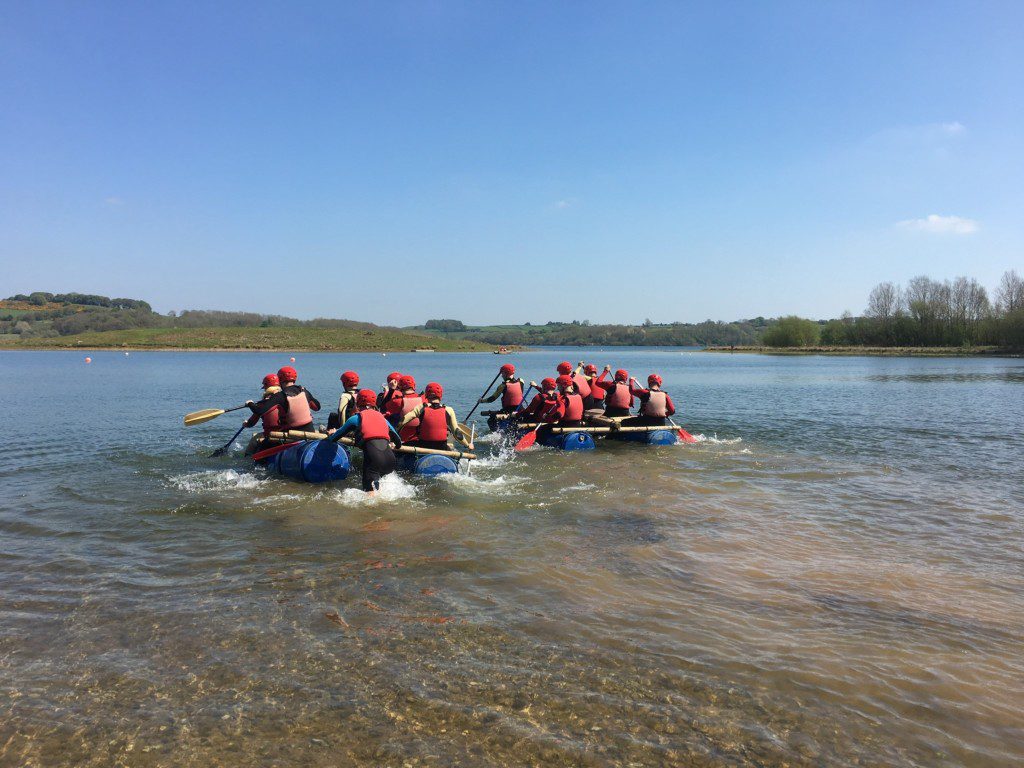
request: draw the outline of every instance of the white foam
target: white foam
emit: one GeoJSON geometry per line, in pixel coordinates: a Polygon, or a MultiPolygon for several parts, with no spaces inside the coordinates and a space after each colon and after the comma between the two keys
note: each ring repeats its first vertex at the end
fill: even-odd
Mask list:
{"type": "Polygon", "coordinates": [[[716,434],[710,437],[703,434],[698,434],[694,436],[698,443],[703,443],[727,445],[734,445],[742,442],[742,437],[730,438],[718,438],[716,434]]]}
{"type": "Polygon", "coordinates": [[[330,496],[337,502],[345,506],[353,506],[374,505],[412,498],[416,496],[416,487],[403,480],[398,474],[394,473],[381,478],[379,491],[373,495],[366,493],[359,488],[348,488],[331,492],[330,496]]]}
{"type": "Polygon", "coordinates": [[[181,490],[194,493],[221,490],[246,490],[258,488],[267,480],[251,473],[241,473],[231,469],[226,470],[212,470],[188,473],[167,478],[170,484],[181,490]]]}

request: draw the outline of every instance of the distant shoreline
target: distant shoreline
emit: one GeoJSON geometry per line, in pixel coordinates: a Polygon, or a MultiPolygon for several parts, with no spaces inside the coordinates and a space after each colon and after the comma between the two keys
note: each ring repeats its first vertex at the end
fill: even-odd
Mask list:
{"type": "Polygon", "coordinates": [[[703,348],[705,352],[803,356],[817,355],[832,356],[912,357],[1024,357],[1024,350],[994,347],[882,347],[832,346],[797,347],[736,346],[711,346],[703,348]]]}

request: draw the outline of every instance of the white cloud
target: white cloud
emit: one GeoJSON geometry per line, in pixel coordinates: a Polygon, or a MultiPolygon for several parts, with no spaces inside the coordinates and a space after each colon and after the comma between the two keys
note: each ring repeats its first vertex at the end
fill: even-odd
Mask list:
{"type": "Polygon", "coordinates": [[[948,135],[959,135],[966,131],[966,127],[957,121],[943,123],[940,126],[941,130],[948,135]]]}
{"type": "Polygon", "coordinates": [[[978,230],[979,226],[977,220],[955,216],[944,216],[932,214],[924,218],[899,221],[896,226],[905,229],[940,234],[967,235],[972,234],[978,230]]]}
{"type": "Polygon", "coordinates": [[[572,206],[572,201],[567,199],[562,199],[564,200],[559,200],[554,203],[554,207],[557,209],[566,209],[572,206]]]}

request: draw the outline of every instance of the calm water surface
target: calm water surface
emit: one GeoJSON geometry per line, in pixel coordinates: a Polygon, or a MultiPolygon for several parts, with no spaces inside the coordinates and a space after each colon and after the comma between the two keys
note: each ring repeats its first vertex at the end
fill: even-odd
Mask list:
{"type": "MultiPolygon", "coordinates": [[[[12,388],[0,475],[0,765],[78,765],[807,765],[1010,766],[1024,760],[1024,361],[971,359],[779,358],[672,350],[538,351],[510,358],[529,376],[540,379],[563,357],[661,373],[698,445],[658,448],[612,445],[587,455],[539,449],[514,457],[485,440],[472,474],[443,480],[395,479],[372,501],[347,484],[315,488],[264,475],[238,455],[206,459],[241,423],[235,413],[187,430],[180,417],[202,407],[229,407],[257,394],[259,378],[288,361],[281,354],[96,353],[87,367],[82,353],[0,352],[0,373],[12,388]]],[[[392,368],[444,383],[448,401],[463,414],[505,359],[487,355],[299,355],[300,379],[327,404],[337,401],[339,371],[352,367],[375,387],[392,368]]]]}

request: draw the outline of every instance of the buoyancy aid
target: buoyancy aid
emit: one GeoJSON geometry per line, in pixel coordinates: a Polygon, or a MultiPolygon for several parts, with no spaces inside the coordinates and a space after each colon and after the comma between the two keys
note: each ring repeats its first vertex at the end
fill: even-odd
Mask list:
{"type": "MultiPolygon", "coordinates": [[[[418,394],[403,394],[399,414],[403,417],[425,402],[418,394]]],[[[414,426],[419,424],[419,419],[414,419],[408,424],[414,426]]]]}
{"type": "Polygon", "coordinates": [[[540,404],[539,411],[535,416],[545,423],[560,421],[559,408],[561,404],[560,395],[553,393],[542,395],[542,399],[540,404]]]}
{"type": "Polygon", "coordinates": [[[280,430],[280,408],[274,407],[263,413],[260,418],[264,435],[269,435],[269,432],[280,430]]]}
{"type": "Polygon", "coordinates": [[[308,425],[313,419],[306,393],[302,387],[296,386],[296,393],[292,394],[287,393],[289,388],[284,390],[288,404],[288,411],[280,417],[279,422],[280,427],[287,430],[302,426],[308,425]]]}
{"type": "Polygon", "coordinates": [[[388,416],[398,416],[402,411],[403,396],[401,392],[396,389],[393,390],[389,389],[383,395],[382,401],[383,407],[383,412],[388,416]]]}
{"type": "Polygon", "coordinates": [[[356,399],[358,390],[352,389],[343,392],[339,399],[338,412],[341,418],[342,423],[355,413],[356,407],[356,399]]]}
{"type": "Polygon", "coordinates": [[[564,411],[563,420],[568,421],[578,421],[583,418],[584,410],[584,403],[583,398],[578,394],[574,394],[563,395],[562,398],[564,406],[564,411]]]}
{"type": "Polygon", "coordinates": [[[586,376],[582,374],[576,374],[572,377],[578,393],[581,397],[585,398],[591,395],[591,386],[586,376]]]}
{"type": "Polygon", "coordinates": [[[375,439],[388,439],[390,435],[390,426],[383,415],[379,411],[369,409],[358,412],[360,439],[364,441],[375,439]]]}
{"type": "Polygon", "coordinates": [[[594,376],[595,377],[588,377],[588,384],[590,387],[590,392],[593,404],[595,405],[603,403],[605,396],[605,390],[593,382],[596,382],[598,377],[594,376]]]}
{"type": "Polygon", "coordinates": [[[648,397],[641,407],[641,414],[645,416],[663,418],[667,417],[667,397],[665,392],[661,391],[652,390],[648,392],[648,397]]]}
{"type": "Polygon", "coordinates": [[[442,404],[425,404],[416,435],[422,441],[443,441],[447,439],[448,427],[447,409],[442,404]]]}
{"type": "Polygon", "coordinates": [[[509,379],[504,381],[504,388],[501,399],[502,407],[506,409],[514,409],[518,407],[523,399],[523,391],[522,380],[518,379],[509,379]]]}
{"type": "Polygon", "coordinates": [[[607,391],[607,395],[605,401],[605,406],[609,408],[629,408],[632,404],[632,396],[630,392],[629,384],[624,382],[614,382],[612,388],[607,391]]]}

